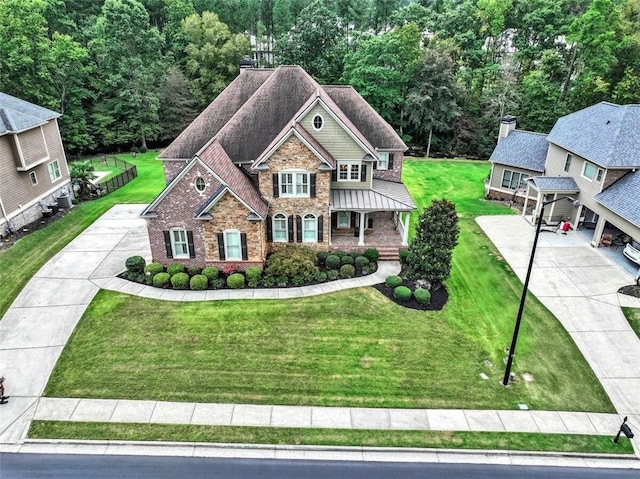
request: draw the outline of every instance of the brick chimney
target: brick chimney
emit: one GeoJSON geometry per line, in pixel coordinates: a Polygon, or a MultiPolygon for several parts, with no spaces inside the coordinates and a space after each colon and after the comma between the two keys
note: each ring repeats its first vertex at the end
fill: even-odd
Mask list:
{"type": "Polygon", "coordinates": [[[502,118],[499,132],[498,143],[502,138],[506,138],[511,131],[515,129],[516,125],[516,117],[509,115],[502,118]]]}

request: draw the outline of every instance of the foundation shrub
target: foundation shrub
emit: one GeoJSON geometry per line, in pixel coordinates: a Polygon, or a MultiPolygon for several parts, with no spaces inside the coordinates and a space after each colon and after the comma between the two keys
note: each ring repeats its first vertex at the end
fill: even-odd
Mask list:
{"type": "Polygon", "coordinates": [[[349,255],[344,255],[346,256],[341,257],[341,264],[344,265],[353,265],[355,261],[353,257],[349,255]]]}
{"type": "Polygon", "coordinates": [[[171,263],[167,268],[167,273],[171,276],[172,276],[178,273],[183,273],[185,270],[184,265],[180,263],[171,263]]]}
{"type": "Polygon", "coordinates": [[[209,281],[212,281],[219,278],[219,271],[217,268],[213,267],[206,267],[203,269],[201,274],[207,277],[209,281]]]}
{"type": "Polygon", "coordinates": [[[153,276],[153,284],[155,287],[162,288],[166,288],[169,286],[170,282],[170,277],[169,273],[164,272],[160,272],[153,276]]]}
{"type": "Polygon", "coordinates": [[[410,300],[412,295],[411,291],[408,287],[404,286],[399,286],[394,289],[394,294],[393,292],[394,297],[400,301],[401,301],[405,302],[410,300]]]}
{"type": "Polygon", "coordinates": [[[150,274],[151,276],[155,276],[155,275],[164,271],[164,267],[161,263],[154,262],[147,264],[144,269],[144,272],[150,274]]]}
{"type": "Polygon", "coordinates": [[[187,273],[188,273],[190,277],[192,277],[196,275],[200,275],[202,270],[201,269],[200,267],[196,266],[189,266],[187,269],[187,273]]]}
{"type": "Polygon", "coordinates": [[[341,264],[341,258],[337,255],[330,255],[326,258],[325,263],[326,267],[331,270],[338,270],[341,264]]]}
{"type": "Polygon", "coordinates": [[[345,278],[352,278],[355,274],[355,267],[351,264],[345,264],[341,266],[340,271],[340,277],[345,278]]]}
{"type": "Polygon", "coordinates": [[[421,303],[422,304],[429,304],[431,300],[431,295],[430,291],[422,288],[416,288],[413,294],[417,302],[421,303]]]}
{"type": "Polygon", "coordinates": [[[284,276],[291,278],[298,275],[315,274],[318,270],[316,265],[318,258],[317,253],[311,248],[304,246],[295,246],[289,245],[284,248],[270,255],[266,263],[265,274],[276,276],[284,276]]]}
{"type": "Polygon", "coordinates": [[[354,262],[356,267],[361,270],[366,266],[370,265],[370,260],[364,256],[359,256],[357,257],[356,257],[354,262]]]}
{"type": "Polygon", "coordinates": [[[208,284],[208,280],[207,277],[201,274],[197,274],[192,277],[191,278],[189,282],[190,288],[192,290],[203,290],[207,289],[208,284]]]}
{"type": "Polygon", "coordinates": [[[388,276],[385,280],[385,284],[389,287],[394,289],[399,286],[403,285],[403,280],[400,276],[394,275],[390,275],[392,276],[388,276]]]}
{"type": "Polygon", "coordinates": [[[262,274],[262,269],[259,267],[253,266],[255,267],[248,267],[245,271],[246,278],[248,286],[254,288],[259,285],[262,274]]]}
{"type": "Polygon", "coordinates": [[[379,257],[379,252],[374,248],[367,248],[364,252],[363,256],[365,256],[370,262],[375,263],[378,261],[379,257]]]}
{"type": "Polygon", "coordinates": [[[142,274],[146,265],[145,259],[141,256],[130,256],[125,262],[125,266],[127,270],[133,273],[142,274]]]}
{"type": "Polygon", "coordinates": [[[172,287],[177,290],[187,289],[189,286],[189,275],[184,272],[180,273],[177,273],[171,276],[171,279],[170,279],[172,287]]]}
{"type": "Polygon", "coordinates": [[[229,275],[226,282],[228,287],[234,289],[241,289],[245,287],[245,276],[240,273],[233,273],[229,275]]]}

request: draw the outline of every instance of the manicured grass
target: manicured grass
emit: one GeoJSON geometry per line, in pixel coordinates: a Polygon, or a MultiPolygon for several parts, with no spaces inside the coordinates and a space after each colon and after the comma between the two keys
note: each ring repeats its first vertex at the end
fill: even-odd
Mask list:
{"type": "Polygon", "coordinates": [[[482,199],[482,180],[488,173],[488,163],[460,161],[410,161],[405,164],[405,178],[416,200],[423,206],[442,191],[457,203],[461,216],[461,238],[454,255],[452,276],[447,283],[451,299],[442,312],[425,312],[403,309],[369,287],[309,298],[287,300],[180,303],[151,300],[102,290],[91,304],[66,347],[46,389],[46,396],[173,400],[178,401],[434,408],[515,409],[520,402],[534,409],[615,412],[604,391],[565,330],[537,300],[529,296],[520,336],[514,372],[531,372],[535,381],[527,383],[521,380],[506,389],[501,385],[504,351],[510,340],[522,285],[473,220],[476,215],[509,211],[482,199]],[[488,374],[489,380],[481,380],[480,373],[488,374]],[[422,187],[436,193],[422,193],[422,187]]]}
{"type": "Polygon", "coordinates": [[[23,238],[8,249],[0,252],[0,318],[4,315],[17,295],[36,272],[50,259],[112,206],[119,203],[148,203],[164,188],[164,179],[161,162],[156,160],[157,152],[149,152],[134,159],[125,154],[122,158],[138,167],[138,177],[130,183],[109,195],[93,201],[80,204],[76,206],[62,218],[46,228],[35,232],[23,238]]]}
{"type": "Polygon", "coordinates": [[[622,437],[617,445],[613,444],[612,438],[607,436],[521,433],[471,432],[354,430],[213,426],[200,426],[141,424],[127,424],[45,421],[33,421],[29,433],[29,438],[46,438],[86,440],[159,441],[271,444],[385,447],[446,448],[469,449],[535,451],[552,451],[578,453],[611,454],[634,454],[630,440],[622,437]]]}
{"type": "Polygon", "coordinates": [[[623,307],[622,310],[630,325],[638,337],[640,338],[640,308],[635,308],[623,307]]]}

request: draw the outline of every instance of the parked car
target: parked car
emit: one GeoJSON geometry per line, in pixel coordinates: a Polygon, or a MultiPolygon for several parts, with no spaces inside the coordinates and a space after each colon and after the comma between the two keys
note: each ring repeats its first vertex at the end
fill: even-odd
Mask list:
{"type": "Polygon", "coordinates": [[[637,240],[633,240],[626,244],[623,253],[625,257],[636,264],[640,265],[640,242],[636,241],[637,240]]]}

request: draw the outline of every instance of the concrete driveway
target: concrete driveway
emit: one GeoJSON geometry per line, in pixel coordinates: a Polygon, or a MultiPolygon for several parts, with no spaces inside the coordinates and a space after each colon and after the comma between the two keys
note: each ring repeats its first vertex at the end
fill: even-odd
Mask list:
{"type": "MultiPolygon", "coordinates": [[[[634,415],[634,422],[638,425],[640,412],[640,341],[629,325],[621,310],[621,306],[640,307],[640,300],[616,293],[620,287],[634,283],[634,278],[627,272],[585,241],[584,237],[577,232],[571,231],[566,234],[541,231],[529,286],[529,290],[556,316],[570,334],[599,379],[620,415],[634,415]]],[[[525,279],[534,236],[534,227],[521,216],[489,216],[477,218],[477,222],[498,249],[501,254],[521,280],[525,279]]]]}

